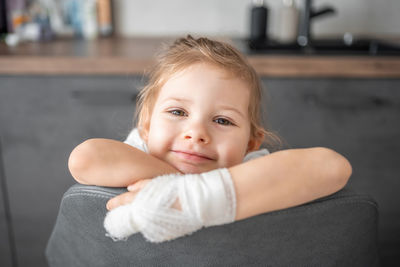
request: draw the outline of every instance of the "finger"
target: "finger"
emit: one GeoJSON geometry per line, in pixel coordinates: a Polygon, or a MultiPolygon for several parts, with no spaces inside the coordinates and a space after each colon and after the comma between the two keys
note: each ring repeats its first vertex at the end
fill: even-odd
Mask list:
{"type": "Polygon", "coordinates": [[[122,205],[128,204],[132,202],[134,199],[137,193],[133,192],[126,192],[111,199],[107,202],[106,207],[109,210],[111,210],[122,205]]]}
{"type": "Polygon", "coordinates": [[[136,194],[137,193],[131,192],[127,192],[110,199],[107,203],[107,209],[110,210],[111,210],[119,206],[127,204],[132,202],[133,201],[136,194]]]}
{"type": "Polygon", "coordinates": [[[132,184],[127,187],[128,191],[134,192],[135,191],[141,190],[148,182],[150,182],[151,179],[143,179],[136,182],[137,183],[132,184]]]}
{"type": "Polygon", "coordinates": [[[142,189],[149,180],[150,179],[143,179],[141,180],[140,180],[131,185],[128,186],[127,189],[132,192],[132,191],[136,191],[142,189]]]}

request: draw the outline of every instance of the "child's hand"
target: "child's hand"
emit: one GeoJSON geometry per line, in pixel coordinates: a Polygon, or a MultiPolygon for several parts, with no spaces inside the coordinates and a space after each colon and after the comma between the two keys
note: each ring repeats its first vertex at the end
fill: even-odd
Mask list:
{"type": "Polygon", "coordinates": [[[228,169],[218,169],[202,174],[190,174],[186,175],[172,174],[156,177],[149,183],[144,186],[137,183],[136,187],[142,187],[138,194],[132,203],[120,206],[108,212],[104,220],[103,224],[108,236],[115,240],[124,240],[131,235],[136,233],[141,232],[146,239],[152,242],[158,243],[173,239],[190,234],[204,227],[229,223],[234,221],[236,210],[236,200],[233,183],[228,169]],[[184,208],[179,210],[181,201],[184,208]],[[174,205],[178,206],[178,210],[174,205]]]}
{"type": "Polygon", "coordinates": [[[108,210],[111,210],[119,206],[131,203],[134,199],[137,193],[149,182],[150,182],[150,179],[142,179],[144,180],[140,180],[133,184],[128,186],[128,192],[121,194],[113,198],[108,201],[106,206],[108,210]]]}

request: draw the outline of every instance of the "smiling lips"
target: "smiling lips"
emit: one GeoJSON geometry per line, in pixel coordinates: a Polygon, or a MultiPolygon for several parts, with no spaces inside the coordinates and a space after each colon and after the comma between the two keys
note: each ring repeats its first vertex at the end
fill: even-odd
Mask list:
{"type": "Polygon", "coordinates": [[[186,161],[194,162],[196,163],[200,163],[208,161],[213,160],[213,159],[203,154],[194,152],[186,151],[180,151],[175,150],[171,151],[173,152],[180,158],[186,161]]]}

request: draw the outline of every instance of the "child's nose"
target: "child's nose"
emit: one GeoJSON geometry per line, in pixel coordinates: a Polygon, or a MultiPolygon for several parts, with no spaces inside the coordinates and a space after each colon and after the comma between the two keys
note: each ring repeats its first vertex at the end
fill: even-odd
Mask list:
{"type": "Polygon", "coordinates": [[[210,136],[205,128],[200,126],[196,126],[192,128],[185,131],[183,136],[185,140],[189,140],[193,142],[204,144],[209,144],[211,139],[210,136]]]}
{"type": "Polygon", "coordinates": [[[201,137],[197,137],[193,135],[188,134],[187,136],[186,134],[184,138],[188,140],[190,139],[190,140],[201,143],[206,144],[210,143],[209,142],[207,138],[201,137]]]}

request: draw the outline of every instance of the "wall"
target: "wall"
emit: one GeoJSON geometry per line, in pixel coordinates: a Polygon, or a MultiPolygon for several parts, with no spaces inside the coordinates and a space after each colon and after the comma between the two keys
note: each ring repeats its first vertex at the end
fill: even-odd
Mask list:
{"type": "MultiPolygon", "coordinates": [[[[249,22],[249,11],[252,1],[234,0],[171,0],[167,1],[161,0],[146,1],[134,0],[114,0],[115,21],[117,30],[121,35],[130,36],[141,36],[145,35],[152,36],[179,35],[190,32],[198,34],[217,35],[225,35],[239,37],[244,37],[248,35],[249,22]]],[[[350,32],[356,35],[373,34],[400,34],[400,0],[384,0],[380,1],[370,0],[314,0],[314,6],[318,8],[327,5],[333,6],[337,11],[336,15],[324,17],[314,23],[314,31],[316,35],[341,35],[346,32],[350,32]]],[[[278,28],[279,10],[282,1],[274,0],[265,1],[270,10],[269,31],[271,35],[275,35],[278,28]]],[[[302,4],[304,0],[296,0],[298,5],[302,4]]]]}

